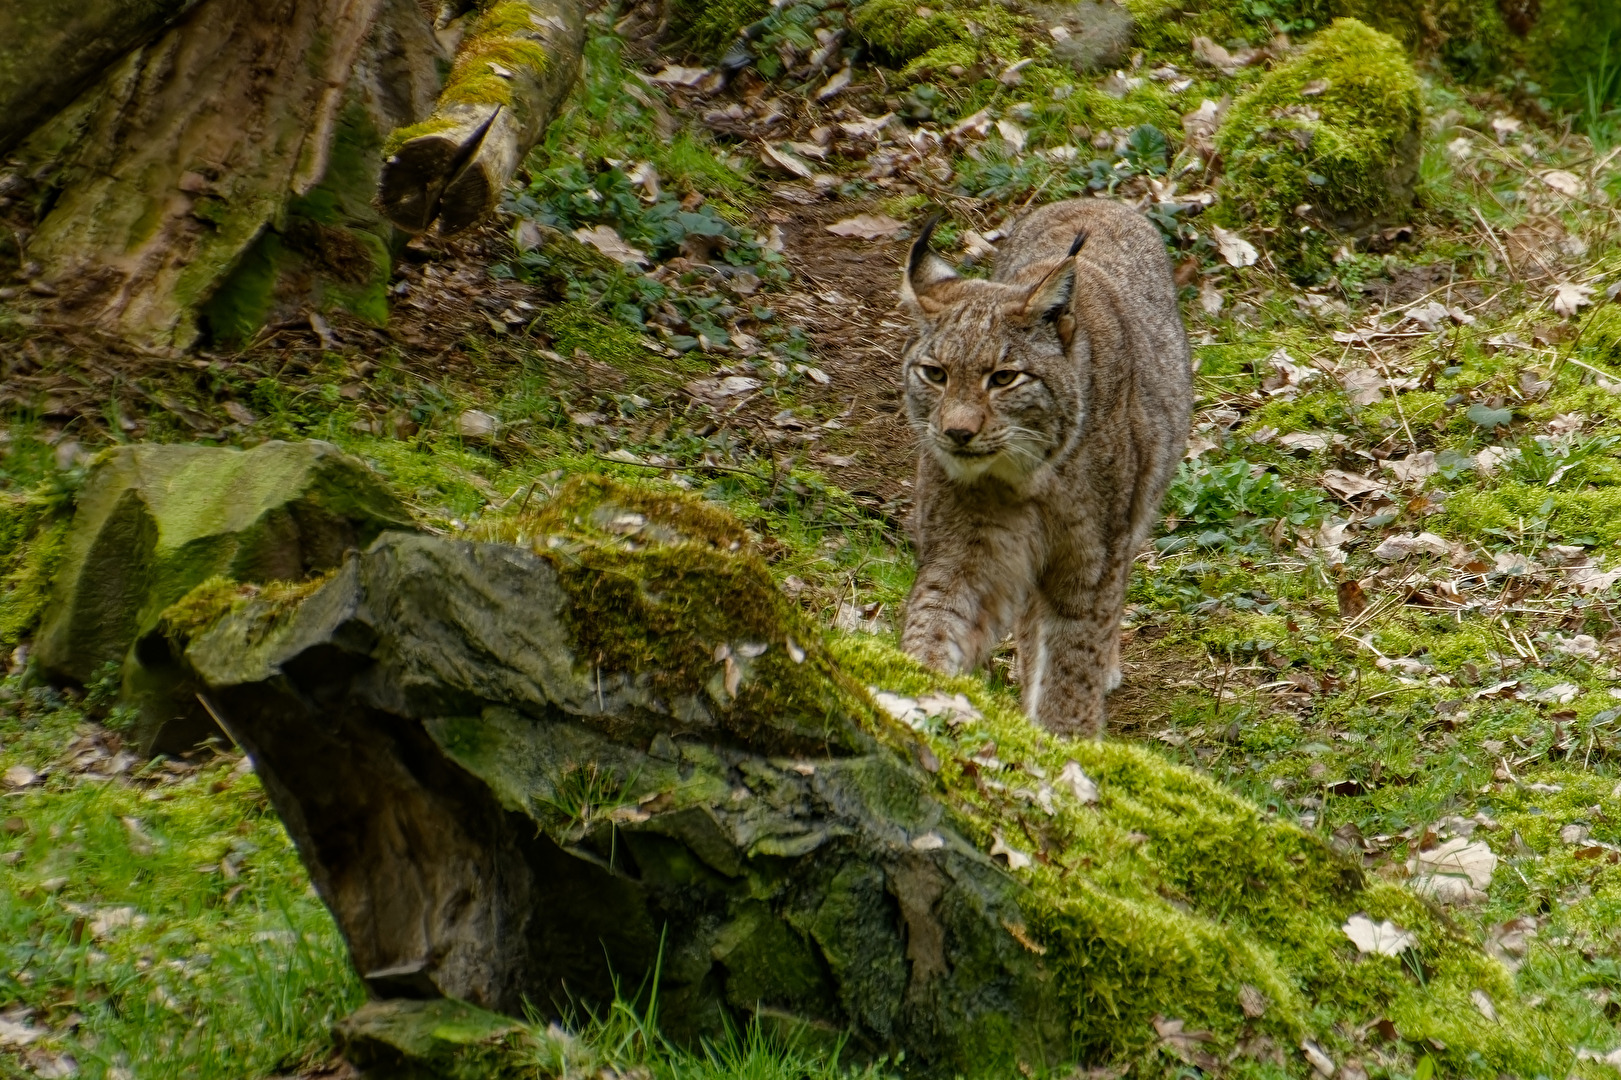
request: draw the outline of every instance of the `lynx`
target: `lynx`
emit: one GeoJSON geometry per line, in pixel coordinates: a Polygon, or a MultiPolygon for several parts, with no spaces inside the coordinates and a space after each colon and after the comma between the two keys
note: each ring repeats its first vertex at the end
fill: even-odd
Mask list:
{"type": "Polygon", "coordinates": [[[1117,203],[1085,198],[1047,205],[1022,220],[1003,243],[991,280],[964,279],[929,249],[932,221],[920,232],[904,271],[899,295],[917,330],[904,355],[905,410],[921,444],[913,524],[920,569],[906,608],[902,648],[929,666],[952,674],[975,669],[1010,630],[1016,636],[1022,703],[1027,716],[1055,733],[1102,737],[1106,695],[1120,684],[1120,620],[1132,563],[1154,525],[1163,496],[1185,449],[1192,402],[1191,357],[1166,250],[1157,230],[1141,215],[1117,203]]]}

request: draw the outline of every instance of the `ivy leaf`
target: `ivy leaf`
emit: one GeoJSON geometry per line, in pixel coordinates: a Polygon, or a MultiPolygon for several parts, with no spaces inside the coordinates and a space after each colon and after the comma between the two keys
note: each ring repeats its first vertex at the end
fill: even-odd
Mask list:
{"type": "Polygon", "coordinates": [[[1509,425],[1512,420],[1512,409],[1493,409],[1483,404],[1477,403],[1469,407],[1466,412],[1467,418],[1482,428],[1492,429],[1509,425]]]}

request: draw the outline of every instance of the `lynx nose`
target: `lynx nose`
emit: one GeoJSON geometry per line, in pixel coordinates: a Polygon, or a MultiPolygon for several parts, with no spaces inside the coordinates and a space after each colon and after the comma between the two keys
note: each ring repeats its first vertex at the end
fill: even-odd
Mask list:
{"type": "Polygon", "coordinates": [[[977,429],[961,428],[949,428],[945,433],[957,446],[964,447],[977,435],[977,429]]]}

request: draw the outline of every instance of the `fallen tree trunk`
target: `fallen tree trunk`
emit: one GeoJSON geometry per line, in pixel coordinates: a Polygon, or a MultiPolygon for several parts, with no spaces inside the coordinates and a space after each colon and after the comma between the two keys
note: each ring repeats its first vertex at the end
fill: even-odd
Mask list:
{"type": "Polygon", "coordinates": [[[379,186],[379,201],[387,217],[402,230],[420,234],[436,224],[442,234],[454,233],[477,222],[494,209],[505,186],[530,148],[537,142],[577,78],[584,41],[584,12],[581,0],[499,0],[481,14],[459,50],[456,64],[431,118],[396,133],[390,143],[379,186]]]}
{"type": "Polygon", "coordinates": [[[147,0],[138,4],[122,0],[78,0],[72,3],[44,3],[33,0],[20,0],[0,6],[0,154],[6,151],[100,77],[106,68],[132,49],[143,44],[196,4],[197,0],[147,0]]]}
{"type": "Polygon", "coordinates": [[[213,1],[199,6],[155,42],[129,54],[91,97],[55,123],[73,131],[61,195],[27,245],[28,256],[44,266],[43,278],[60,292],[63,315],[141,340],[188,347],[197,335],[196,311],[289,197],[310,190],[324,176],[329,146],[350,72],[382,0],[281,0],[263,5],[213,1]]]}

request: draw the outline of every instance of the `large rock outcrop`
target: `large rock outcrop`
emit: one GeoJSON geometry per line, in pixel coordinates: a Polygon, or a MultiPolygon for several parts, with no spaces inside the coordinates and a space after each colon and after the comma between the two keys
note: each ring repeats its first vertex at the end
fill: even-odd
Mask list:
{"type": "Polygon", "coordinates": [[[101,456],[89,475],[57,561],[52,591],[34,644],[33,659],[48,676],[85,684],[103,675],[109,663],[123,666],[127,692],[143,709],[140,737],[148,749],[185,750],[213,726],[189,695],[169,695],[172,676],[160,642],[139,656],[133,646],[153,630],[163,610],[217,574],[244,583],[299,581],[336,567],[347,550],[365,547],[385,529],[412,529],[410,515],[375,473],[327,442],[268,442],[247,451],[180,445],[126,445],[101,456]]]}
{"type": "MultiPolygon", "coordinates": [[[[979,849],[902,746],[912,737],[888,725],[789,614],[767,578],[707,538],[686,538],[634,576],[596,568],[587,580],[522,548],[391,533],[294,606],[247,602],[189,641],[184,658],[230,732],[248,751],[350,945],[358,970],[380,996],[444,995],[520,1016],[525,1001],[561,1009],[570,994],[594,1003],[612,999],[614,974],[631,986],[660,969],[660,1021],[676,1038],[719,1032],[726,1017],[760,1009],[790,1024],[855,1029],[871,1050],[908,1046],[948,1072],[980,1060],[1041,1062],[1064,1047],[1065,1024],[1041,959],[1026,943],[1025,889],[979,849]]],[[[607,525],[635,515],[615,508],[607,525]]]]}
{"type": "Polygon", "coordinates": [[[1300,1044],[1345,1061],[1373,1029],[1397,1034],[1381,1053],[1410,1067],[1424,1053],[1461,1075],[1544,1072],[1554,1061],[1505,971],[1404,887],[1370,880],[1321,841],[1190,772],[1131,745],[1057,741],[963,680],[945,683],[871,640],[826,643],[783,599],[737,523],[700,500],[578,480],[545,505],[485,519],[475,540],[387,533],[324,581],[257,590],[211,581],[169,610],[158,629],[201,694],[246,749],[378,1001],[341,1027],[341,1042],[379,1075],[495,1075],[491,1060],[531,1038],[482,1013],[604,1005],[617,990],[657,985],[661,1029],[687,1041],[752,1015],[805,1037],[849,1035],[854,1055],[904,1052],[908,1072],[975,1077],[1082,1064],[1206,1065],[1225,1057],[1303,1077],[1313,1069],[1300,1044]],[[1391,922],[1404,954],[1362,953],[1341,925],[1356,914],[1391,922]],[[1480,994],[1494,1002],[1496,1021],[1480,1023],[1480,994]],[[895,692],[876,707],[870,684],[895,692]]]}

